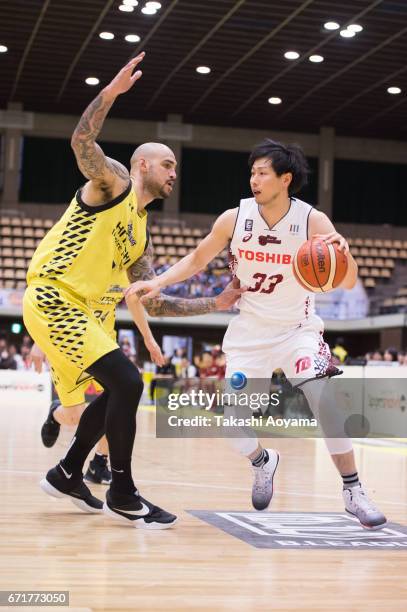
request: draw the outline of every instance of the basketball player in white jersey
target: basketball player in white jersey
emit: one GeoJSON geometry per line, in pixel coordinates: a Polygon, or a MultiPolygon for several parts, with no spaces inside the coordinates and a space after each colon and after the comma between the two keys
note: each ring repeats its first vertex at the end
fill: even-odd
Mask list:
{"type": "MultiPolygon", "coordinates": [[[[308,166],[302,151],[296,146],[286,146],[268,138],[254,149],[249,159],[251,174],[250,184],[254,197],[242,200],[239,207],[225,211],[215,222],[211,232],[192,252],[160,276],[147,281],[134,283],[127,292],[127,301],[136,292],[145,294],[141,300],[147,306],[163,287],[183,281],[201,270],[229,244],[232,258],[232,272],[241,285],[247,287],[239,302],[240,314],[231,320],[222,345],[227,358],[226,379],[231,379],[235,373],[242,373],[248,381],[270,379],[274,370],[280,367],[292,384],[297,379],[314,415],[318,418],[321,396],[330,376],[338,372],[331,364],[329,347],[323,340],[323,321],[315,314],[314,294],[306,290],[296,281],[292,269],[292,259],[299,246],[310,237],[318,237],[329,243],[337,243],[348,259],[348,270],[340,287],[350,290],[356,283],[357,267],[344,237],[338,234],[328,216],[293,196],[306,184],[308,166]]],[[[359,481],[351,440],[344,437],[326,437],[326,443],[334,463],[343,479],[343,497],[346,510],[358,518],[364,528],[381,529],[386,523],[386,519],[365,494],[359,481]]],[[[271,501],[273,490],[273,479],[279,460],[276,450],[262,448],[253,432],[243,437],[230,439],[239,452],[248,457],[254,467],[254,480],[252,494],[253,506],[258,510],[265,510],[271,501]]]]}

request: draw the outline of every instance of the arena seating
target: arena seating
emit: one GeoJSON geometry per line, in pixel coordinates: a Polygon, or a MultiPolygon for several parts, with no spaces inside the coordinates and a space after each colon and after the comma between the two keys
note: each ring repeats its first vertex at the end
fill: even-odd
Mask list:
{"type": "MultiPolygon", "coordinates": [[[[370,296],[377,294],[378,300],[376,310],[382,312],[394,312],[407,309],[407,289],[396,282],[399,275],[394,272],[397,267],[401,268],[407,263],[407,240],[398,240],[363,238],[347,238],[359,267],[359,274],[370,296]],[[384,288],[384,292],[379,289],[384,288]]],[[[46,232],[55,222],[51,219],[30,218],[14,216],[0,216],[0,287],[14,289],[24,289],[26,270],[36,247],[46,232]]],[[[172,221],[160,224],[154,222],[149,229],[154,246],[156,268],[174,264],[182,257],[190,253],[207,233],[209,228],[188,227],[184,222],[172,221]]],[[[211,274],[217,276],[226,275],[228,270],[228,254],[226,249],[211,265],[211,274]]],[[[407,275],[405,280],[407,285],[407,275]]]]}
{"type": "Polygon", "coordinates": [[[48,230],[55,222],[51,219],[34,219],[15,216],[10,217],[6,216],[0,216],[0,286],[7,288],[13,288],[21,289],[25,287],[25,282],[26,270],[37,245],[48,230]]]}
{"type": "MultiPolygon", "coordinates": [[[[33,219],[5,216],[0,216],[0,287],[12,289],[25,289],[25,279],[28,266],[36,247],[48,229],[53,225],[54,221],[50,219],[33,219]]],[[[158,268],[166,264],[171,265],[192,251],[209,229],[190,228],[179,225],[161,225],[153,224],[150,229],[155,253],[155,266],[158,268]]],[[[227,252],[221,257],[216,259],[214,273],[219,274],[227,268],[227,252]]]]}

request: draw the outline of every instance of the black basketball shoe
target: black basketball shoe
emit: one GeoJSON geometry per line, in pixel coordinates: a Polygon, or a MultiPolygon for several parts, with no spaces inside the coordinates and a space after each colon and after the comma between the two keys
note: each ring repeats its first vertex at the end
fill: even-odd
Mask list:
{"type": "Polygon", "coordinates": [[[53,414],[56,409],[61,405],[60,401],[57,399],[52,402],[50,406],[49,412],[46,420],[43,425],[41,429],[41,438],[44,446],[48,448],[52,447],[55,443],[59,435],[60,429],[60,424],[54,419],[53,414]]]}
{"type": "Polygon", "coordinates": [[[103,506],[104,513],[110,517],[137,528],[154,530],[167,529],[173,526],[177,521],[177,517],[156,506],[155,506],[139,495],[138,490],[132,495],[122,495],[112,494],[109,488],[106,495],[106,501],[103,506]]]}
{"type": "Polygon", "coordinates": [[[110,484],[111,480],[111,473],[108,467],[107,460],[106,456],[102,455],[95,455],[94,459],[90,460],[89,466],[85,475],[84,478],[87,481],[96,484],[110,484]]]}
{"type": "Polygon", "coordinates": [[[79,476],[70,474],[59,464],[57,466],[49,470],[45,478],[40,481],[40,486],[44,492],[53,497],[60,498],[67,497],[75,505],[85,512],[90,513],[99,513],[103,512],[103,502],[95,497],[84,483],[81,474],[79,476]]]}

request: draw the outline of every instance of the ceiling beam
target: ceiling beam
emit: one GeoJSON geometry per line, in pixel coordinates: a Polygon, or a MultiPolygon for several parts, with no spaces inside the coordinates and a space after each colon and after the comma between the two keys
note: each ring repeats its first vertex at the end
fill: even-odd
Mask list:
{"type": "Polygon", "coordinates": [[[201,105],[212,92],[216,88],[232,73],[263,46],[273,38],[287,25],[309,6],[315,0],[305,0],[290,14],[270,32],[264,37],[242,57],[237,61],[212,84],[191,108],[191,115],[201,105]]]}
{"type": "Polygon", "coordinates": [[[287,115],[295,108],[301,104],[314,93],[332,81],[341,76],[352,68],[361,63],[382,49],[401,37],[407,34],[407,26],[397,33],[383,41],[378,45],[370,49],[365,53],[357,58],[352,62],[343,67],[342,69],[332,74],[309,90],[295,102],[288,107],[279,117],[281,119],[287,115]]]}
{"type": "Polygon", "coordinates": [[[392,73],[384,77],[380,80],[374,82],[371,86],[367,87],[350,98],[349,98],[341,104],[325,115],[321,118],[321,122],[324,124],[339,112],[350,105],[358,99],[364,96],[382,85],[387,82],[389,82],[393,79],[407,71],[407,66],[403,66],[403,67],[392,73]]]}
{"type": "Polygon", "coordinates": [[[62,96],[74,70],[80,58],[87,47],[105,16],[115,2],[115,0],[108,0],[83,43],[74,58],[68,69],[56,98],[57,102],[59,102],[62,96]]]}
{"type": "Polygon", "coordinates": [[[179,0],[172,0],[171,4],[167,8],[160,18],[146,36],[139,44],[129,57],[128,61],[137,56],[139,52],[146,49],[146,43],[150,40],[157,30],[165,20],[175,7],[178,4],[179,0]]]}
{"type": "Polygon", "coordinates": [[[150,108],[166,86],[180,69],[190,60],[193,56],[223,25],[240,7],[247,0],[239,0],[228,12],[202,39],[173,69],[162,82],[160,86],[156,91],[147,105],[146,108],[150,108]]]}
{"type": "Polygon", "coordinates": [[[26,60],[36,37],[38,31],[43,20],[51,0],[46,0],[43,4],[39,15],[29,39],[25,48],[17,70],[13,86],[9,98],[10,101],[13,101],[16,92],[18,87],[21,75],[25,65],[26,60]]]}
{"type": "MultiPolygon", "coordinates": [[[[307,51],[297,60],[270,79],[259,88],[244,102],[240,106],[232,115],[234,117],[240,113],[254,100],[264,91],[279,79],[302,63],[308,59],[308,57],[318,51],[339,34],[335,31],[329,35],[320,43],[307,51]]],[[[375,7],[383,2],[383,0],[374,0],[370,5],[347,21],[347,22],[343,27],[345,28],[349,25],[356,22],[361,17],[375,8],[375,7]]],[[[283,117],[283,113],[279,118],[283,117]]]]}
{"type": "Polygon", "coordinates": [[[395,109],[406,103],[406,98],[402,98],[396,102],[391,105],[390,105],[381,111],[370,117],[365,121],[361,123],[358,124],[359,127],[364,127],[374,122],[378,119],[391,112],[395,109]]]}

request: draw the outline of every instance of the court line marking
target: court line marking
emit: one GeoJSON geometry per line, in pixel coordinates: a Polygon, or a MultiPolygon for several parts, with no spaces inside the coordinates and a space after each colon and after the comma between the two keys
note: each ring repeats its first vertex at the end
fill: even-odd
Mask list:
{"type": "MultiPolygon", "coordinates": [[[[137,483],[157,485],[179,486],[184,487],[199,488],[232,491],[251,492],[251,487],[240,487],[220,485],[199,483],[171,481],[165,480],[137,479],[137,483]]],[[[322,499],[338,500],[338,495],[328,495],[311,492],[305,493],[297,492],[278,487],[278,491],[288,496],[321,498],[322,499]]],[[[42,471],[36,471],[5,469],[0,469],[0,473],[6,473],[26,475],[33,475],[40,476],[45,473],[42,471]]],[[[403,502],[385,501],[383,500],[379,503],[406,507],[407,503],[403,502]]]]}

